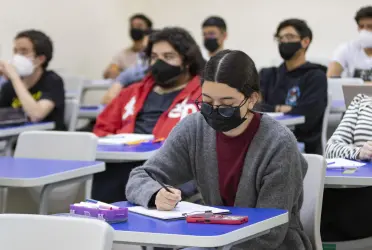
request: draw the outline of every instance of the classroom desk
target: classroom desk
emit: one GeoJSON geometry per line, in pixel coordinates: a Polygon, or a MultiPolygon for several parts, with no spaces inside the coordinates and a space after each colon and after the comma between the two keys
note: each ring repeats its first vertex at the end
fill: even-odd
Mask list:
{"type": "MultiPolygon", "coordinates": [[[[284,224],[288,222],[288,215],[287,211],[278,209],[258,208],[229,208],[233,215],[245,215],[249,217],[249,222],[241,225],[228,225],[196,224],[188,223],[184,220],[179,220],[165,221],[144,216],[133,213],[129,213],[128,222],[124,223],[111,224],[114,229],[114,243],[119,244],[132,244],[153,247],[157,246],[173,248],[184,247],[217,247],[226,250],[230,249],[232,246],[260,236],[269,233],[270,229],[284,224]]],[[[128,206],[128,202],[116,202],[115,205],[122,207],[128,206]]]]}
{"type": "Polygon", "coordinates": [[[284,115],[275,117],[274,118],[278,121],[283,125],[288,126],[293,126],[305,123],[305,118],[304,116],[296,115],[284,115]]]}
{"type": "MultiPolygon", "coordinates": [[[[127,146],[129,145],[98,145],[97,149],[96,158],[98,160],[108,162],[123,162],[144,161],[148,160],[151,155],[152,155],[161,147],[162,143],[157,144],[135,145],[127,146]]],[[[282,124],[288,126],[292,126],[304,123],[305,119],[303,116],[284,115],[275,118],[282,124]]]]}
{"type": "Polygon", "coordinates": [[[43,186],[40,199],[39,210],[39,214],[47,214],[48,208],[48,198],[50,191],[57,187],[72,183],[80,182],[90,180],[95,173],[102,172],[105,170],[105,163],[93,161],[76,161],[62,160],[40,159],[22,158],[0,157],[0,188],[3,192],[3,196],[2,211],[4,211],[6,206],[6,191],[4,192],[8,187],[32,187],[43,186]]]}
{"type": "Polygon", "coordinates": [[[27,123],[23,125],[13,126],[6,127],[0,128],[0,140],[6,140],[6,144],[4,149],[5,153],[7,156],[11,155],[12,147],[14,142],[15,141],[11,139],[14,138],[23,132],[27,131],[31,131],[48,130],[54,129],[56,123],[52,122],[41,122],[39,123],[27,123]]]}
{"type": "Polygon", "coordinates": [[[54,128],[55,126],[54,122],[41,122],[39,123],[27,123],[23,125],[13,126],[6,127],[0,128],[0,139],[2,139],[8,137],[17,136],[21,133],[27,131],[45,130],[49,130],[54,128]]]}
{"type": "Polygon", "coordinates": [[[104,108],[104,106],[103,105],[97,106],[92,106],[82,105],[84,106],[80,106],[79,112],[78,114],[78,118],[95,119],[97,119],[96,118],[104,108]]]}
{"type": "MultiPolygon", "coordinates": [[[[78,117],[81,118],[95,119],[100,113],[103,109],[104,108],[103,104],[98,106],[80,106],[79,114],[78,117]]],[[[272,117],[277,120],[282,124],[286,126],[293,126],[305,123],[305,118],[304,116],[296,115],[281,115],[283,116],[272,117]]]]}
{"type": "Polygon", "coordinates": [[[107,90],[111,85],[114,81],[115,80],[109,79],[100,79],[96,80],[87,80],[83,85],[83,91],[86,90],[107,90]]]}
{"type": "Polygon", "coordinates": [[[125,162],[142,161],[146,161],[152,155],[161,147],[162,143],[157,143],[153,144],[147,144],[143,145],[143,144],[127,146],[129,145],[98,145],[97,148],[96,159],[101,161],[110,162],[125,162]]]}
{"type": "Polygon", "coordinates": [[[353,187],[372,186],[372,163],[367,163],[367,164],[357,169],[354,173],[350,174],[343,174],[344,170],[336,169],[327,169],[326,174],[325,184],[329,187],[333,186],[340,187],[346,187],[348,186],[353,187]]]}

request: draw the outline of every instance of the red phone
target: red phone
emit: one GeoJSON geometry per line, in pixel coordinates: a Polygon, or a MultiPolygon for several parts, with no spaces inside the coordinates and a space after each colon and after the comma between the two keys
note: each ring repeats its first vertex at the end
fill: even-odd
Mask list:
{"type": "Polygon", "coordinates": [[[204,214],[200,214],[190,215],[186,217],[186,221],[189,223],[213,224],[220,224],[235,225],[239,225],[248,222],[248,216],[238,216],[230,215],[210,214],[206,213],[204,214]]]}

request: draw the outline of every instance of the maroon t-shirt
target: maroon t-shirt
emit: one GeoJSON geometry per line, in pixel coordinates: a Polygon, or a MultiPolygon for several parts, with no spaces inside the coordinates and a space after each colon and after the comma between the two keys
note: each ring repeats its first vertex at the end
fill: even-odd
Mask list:
{"type": "Polygon", "coordinates": [[[220,132],[216,132],[216,143],[219,177],[219,185],[221,197],[225,206],[234,206],[236,194],[240,180],[247,151],[259,127],[261,118],[261,114],[255,113],[250,123],[244,132],[240,135],[236,137],[229,137],[220,132]]]}

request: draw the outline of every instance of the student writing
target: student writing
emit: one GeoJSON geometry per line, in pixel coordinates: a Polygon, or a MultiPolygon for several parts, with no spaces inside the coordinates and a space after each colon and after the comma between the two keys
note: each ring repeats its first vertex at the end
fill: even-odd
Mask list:
{"type": "Polygon", "coordinates": [[[172,210],[181,197],[181,190],[171,189],[173,194],[168,192],[146,174],[144,169],[148,169],[162,181],[174,187],[191,180],[195,181],[206,205],[216,206],[220,205],[246,207],[279,208],[288,210],[289,222],[272,230],[266,235],[242,244],[241,249],[312,249],[311,244],[304,232],[300,220],[299,213],[303,200],[303,179],[307,170],[307,163],[297,148],[296,140],[291,132],[269,116],[251,111],[259,97],[259,78],[254,62],[244,52],[224,50],[212,57],[204,69],[202,85],[202,101],[198,103],[200,112],[189,115],[174,128],[160,150],[142,166],[132,170],[126,189],[127,199],[132,202],[147,207],[155,206],[160,210],[172,210]]]}

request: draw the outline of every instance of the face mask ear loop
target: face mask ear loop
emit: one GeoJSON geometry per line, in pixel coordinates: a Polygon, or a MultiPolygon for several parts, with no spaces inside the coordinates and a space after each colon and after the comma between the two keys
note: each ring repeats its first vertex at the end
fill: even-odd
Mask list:
{"type": "MultiPolygon", "coordinates": [[[[243,117],[242,116],[243,119],[246,118],[247,114],[249,113],[256,114],[256,112],[249,108],[247,108],[247,111],[243,117]]],[[[249,98],[246,98],[246,101],[241,105],[243,105],[247,102],[249,98]]]]}

